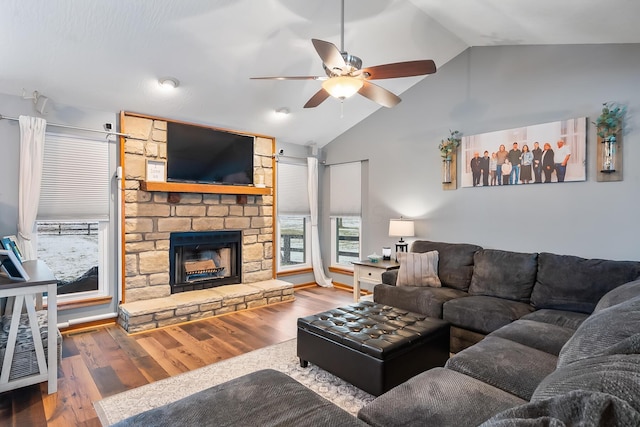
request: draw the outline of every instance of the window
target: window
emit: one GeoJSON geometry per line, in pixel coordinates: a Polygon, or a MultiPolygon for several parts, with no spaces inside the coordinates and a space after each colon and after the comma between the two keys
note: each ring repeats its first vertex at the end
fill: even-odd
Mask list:
{"type": "Polygon", "coordinates": [[[331,226],[331,266],[349,269],[353,268],[352,262],[361,259],[361,162],[354,162],[330,166],[330,204],[331,226]]]}
{"type": "Polygon", "coordinates": [[[96,293],[101,290],[100,285],[105,280],[100,280],[99,275],[104,271],[104,267],[100,269],[101,258],[106,251],[100,249],[106,240],[105,235],[108,229],[106,221],[71,222],[67,221],[37,221],[38,258],[44,260],[54,273],[58,281],[57,295],[66,295],[92,291],[96,293]]]}
{"type": "Polygon", "coordinates": [[[110,224],[110,178],[109,143],[104,140],[95,140],[60,134],[46,133],[44,154],[42,186],[37,218],[37,241],[38,257],[46,262],[58,279],[58,292],[61,302],[71,300],[108,295],[108,248],[110,224]]]}
{"type": "Polygon", "coordinates": [[[277,190],[278,225],[277,229],[279,246],[278,257],[278,271],[284,271],[311,267],[310,246],[310,210],[307,191],[307,165],[291,164],[279,162],[277,170],[278,185],[277,190]]]}
{"type": "Polygon", "coordinates": [[[309,218],[301,216],[278,216],[278,222],[280,249],[280,267],[298,267],[305,266],[309,264],[307,253],[307,249],[309,245],[306,244],[309,232],[307,228],[309,224],[309,218]]]}
{"type": "Polygon", "coordinates": [[[359,217],[338,217],[332,219],[332,254],[333,266],[338,265],[344,267],[352,268],[352,262],[360,260],[360,225],[361,221],[359,217]]]}

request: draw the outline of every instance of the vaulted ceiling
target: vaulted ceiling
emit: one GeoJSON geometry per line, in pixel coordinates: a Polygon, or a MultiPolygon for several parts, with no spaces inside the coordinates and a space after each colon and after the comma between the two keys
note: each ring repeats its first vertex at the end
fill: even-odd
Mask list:
{"type": "MultiPolygon", "coordinates": [[[[123,110],[269,135],[287,143],[324,145],[381,107],[358,95],[343,101],[331,98],[315,108],[303,109],[305,102],[321,88],[321,82],[313,80],[294,81],[250,80],[252,76],[301,75],[324,76],[323,65],[311,42],[312,37],[341,45],[341,0],[4,0],[0,6],[0,93],[19,96],[37,91],[49,97],[48,109],[75,107],[116,112],[123,110]],[[176,91],[161,90],[157,79],[170,75],[181,82],[176,91]],[[278,119],[273,110],[286,107],[291,114],[278,119]]],[[[345,0],[345,50],[361,58],[365,66],[420,59],[433,59],[438,68],[470,46],[548,44],[640,43],[640,3],[636,0],[473,0],[345,0]]],[[[399,95],[427,76],[375,81],[381,86],[399,95]]]]}

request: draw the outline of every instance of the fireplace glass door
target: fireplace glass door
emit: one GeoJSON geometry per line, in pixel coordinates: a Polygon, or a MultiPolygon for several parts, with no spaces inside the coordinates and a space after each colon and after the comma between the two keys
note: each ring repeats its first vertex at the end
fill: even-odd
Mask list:
{"type": "Polygon", "coordinates": [[[241,232],[237,231],[217,231],[213,232],[199,232],[171,233],[170,242],[170,265],[171,287],[172,293],[203,289],[229,284],[241,283],[241,256],[240,252],[241,232]]]}

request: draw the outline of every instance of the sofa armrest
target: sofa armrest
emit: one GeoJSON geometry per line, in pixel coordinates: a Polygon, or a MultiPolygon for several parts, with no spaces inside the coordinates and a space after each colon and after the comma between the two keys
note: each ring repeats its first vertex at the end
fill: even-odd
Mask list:
{"type": "Polygon", "coordinates": [[[399,270],[397,269],[393,269],[395,270],[390,270],[383,272],[381,276],[382,282],[384,284],[395,286],[396,284],[398,274],[399,270]]]}

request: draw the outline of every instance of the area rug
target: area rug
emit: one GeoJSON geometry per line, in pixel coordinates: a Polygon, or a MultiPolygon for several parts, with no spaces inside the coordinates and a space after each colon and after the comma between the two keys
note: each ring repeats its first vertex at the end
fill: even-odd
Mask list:
{"type": "Polygon", "coordinates": [[[202,368],[162,380],[114,395],[94,403],[94,407],[103,426],[108,426],[128,417],[177,400],[210,387],[252,372],[268,368],[280,371],[292,377],[313,391],[355,416],[361,407],[373,400],[373,396],[312,364],[305,368],[300,367],[299,360],[296,356],[296,338],[287,341],[206,366],[202,368]]]}

